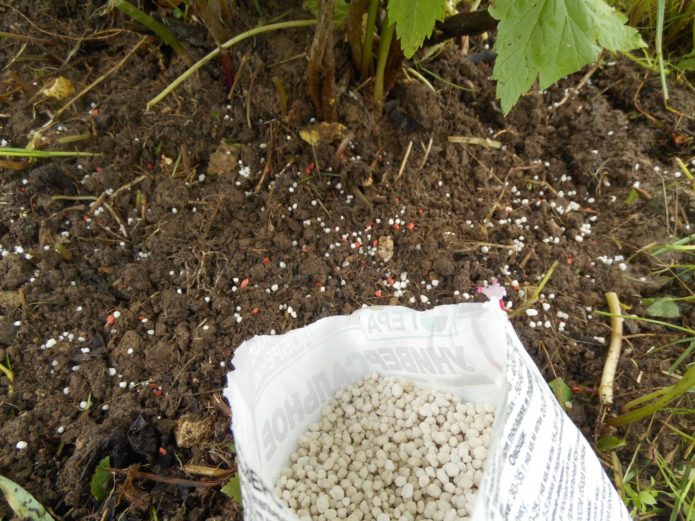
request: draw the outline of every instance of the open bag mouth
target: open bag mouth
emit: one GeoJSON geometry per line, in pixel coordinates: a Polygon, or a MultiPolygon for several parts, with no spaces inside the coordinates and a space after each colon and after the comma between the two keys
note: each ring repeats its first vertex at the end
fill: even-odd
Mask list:
{"type": "MultiPolygon", "coordinates": [[[[368,307],[350,315],[324,318],[308,326],[277,336],[260,336],[247,341],[236,349],[225,393],[233,412],[232,430],[237,449],[245,519],[254,519],[257,512],[267,519],[292,520],[300,518],[276,495],[278,479],[285,470],[301,436],[315,423],[338,392],[371,374],[402,379],[427,392],[442,393],[471,404],[490,404],[496,413],[476,498],[469,511],[461,508],[453,519],[464,517],[475,521],[528,519],[631,519],[586,440],[560,406],[518,338],[507,317],[494,299],[488,303],[439,306],[422,312],[402,307],[368,307]]],[[[328,499],[335,480],[325,480],[323,495],[328,499]]],[[[414,519],[427,519],[419,509],[414,519]]],[[[350,516],[350,505],[344,511],[350,516]]]]}

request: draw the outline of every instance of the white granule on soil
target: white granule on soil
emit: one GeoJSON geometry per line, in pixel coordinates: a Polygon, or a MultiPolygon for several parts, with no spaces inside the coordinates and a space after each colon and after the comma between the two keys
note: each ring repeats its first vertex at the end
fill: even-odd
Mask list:
{"type": "Polygon", "coordinates": [[[297,450],[290,455],[291,465],[282,470],[275,486],[275,493],[283,504],[295,511],[301,521],[330,521],[334,520],[373,521],[465,521],[471,515],[489,444],[494,420],[494,405],[471,404],[451,395],[420,387],[399,378],[371,375],[339,392],[323,411],[321,418],[300,437],[297,450]]]}

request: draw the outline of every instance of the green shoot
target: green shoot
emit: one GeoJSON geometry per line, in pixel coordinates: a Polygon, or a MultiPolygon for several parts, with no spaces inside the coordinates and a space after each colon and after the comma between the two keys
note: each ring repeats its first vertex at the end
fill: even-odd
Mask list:
{"type": "Polygon", "coordinates": [[[9,356],[9,354],[5,354],[5,363],[0,363],[0,372],[4,373],[9,383],[8,388],[8,394],[13,396],[14,392],[13,384],[14,380],[14,374],[9,356]]]}
{"type": "Polygon", "coordinates": [[[625,440],[612,435],[606,435],[598,439],[597,443],[597,447],[599,451],[605,452],[614,451],[619,449],[627,445],[627,443],[625,440]]]}
{"type": "Polygon", "coordinates": [[[98,464],[90,481],[90,490],[93,498],[100,503],[109,495],[109,483],[111,479],[110,464],[110,456],[105,456],[98,464]]]}
{"type": "Polygon", "coordinates": [[[548,383],[549,386],[560,404],[564,410],[568,410],[572,408],[572,404],[574,396],[570,388],[561,377],[558,377],[548,383]]]}
{"type": "Polygon", "coordinates": [[[238,476],[233,476],[225,483],[221,490],[221,492],[234,500],[241,505],[242,501],[241,488],[239,478],[238,476]]]}
{"type": "Polygon", "coordinates": [[[0,371],[2,371],[10,382],[14,382],[14,375],[8,353],[7,355],[6,353],[5,360],[5,364],[0,363],[0,371]]]}
{"type": "Polygon", "coordinates": [[[193,61],[189,54],[178,40],[172,35],[168,29],[148,15],[126,0],[109,0],[109,7],[116,8],[145,27],[160,38],[163,42],[171,47],[181,58],[188,67],[193,66],[193,61]]]}
{"type": "Polygon", "coordinates": [[[281,22],[258,27],[247,31],[236,36],[215,49],[202,58],[177,78],[155,97],[148,101],[146,108],[149,110],[176,89],[180,85],[211,60],[218,56],[221,49],[227,49],[245,40],[257,35],[281,29],[287,29],[311,26],[316,24],[316,19],[310,20],[298,20],[286,22],[281,22]]]}
{"type": "Polygon", "coordinates": [[[383,100],[384,90],[384,78],[388,57],[395,31],[395,24],[388,23],[388,19],[384,25],[381,34],[378,51],[375,77],[374,94],[374,99],[377,104],[381,104],[383,100]]]}
{"type": "Polygon", "coordinates": [[[665,70],[662,45],[663,39],[664,20],[665,8],[665,0],[657,0],[657,11],[656,34],[656,39],[655,44],[661,82],[664,104],[668,103],[669,96],[665,70]]]}
{"type": "Polygon", "coordinates": [[[175,18],[180,19],[187,21],[189,19],[190,1],[183,1],[183,8],[179,7],[179,2],[172,0],[166,0],[170,8],[172,8],[172,13],[175,18]]]}
{"type": "Polygon", "coordinates": [[[676,158],[676,161],[680,169],[687,178],[691,181],[695,181],[695,176],[690,172],[688,168],[685,164],[680,158],[676,158]]]}
{"type": "Polygon", "coordinates": [[[647,514],[650,508],[656,505],[659,491],[654,488],[654,479],[650,478],[650,487],[640,488],[639,483],[636,483],[636,489],[628,483],[624,483],[624,490],[628,505],[632,507],[633,512],[642,515],[647,514]]]}
{"type": "Polygon", "coordinates": [[[512,318],[519,316],[527,309],[537,302],[540,296],[540,295],[552,276],[559,263],[556,259],[552,264],[535,290],[529,299],[524,302],[519,308],[509,313],[509,317],[512,318]]]}
{"type": "Polygon", "coordinates": [[[102,154],[97,153],[70,151],[48,151],[22,148],[0,147],[0,156],[15,157],[40,158],[69,157],[83,157],[98,156],[102,154]]]}
{"type": "Polygon", "coordinates": [[[83,411],[88,411],[93,407],[93,403],[91,393],[91,391],[88,395],[87,400],[85,400],[85,405],[83,409],[83,411]]]}

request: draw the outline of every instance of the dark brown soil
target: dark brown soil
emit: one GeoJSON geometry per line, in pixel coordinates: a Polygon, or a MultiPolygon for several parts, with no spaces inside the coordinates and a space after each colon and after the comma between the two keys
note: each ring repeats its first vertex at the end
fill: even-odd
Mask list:
{"type": "MultiPolygon", "coordinates": [[[[310,30],[289,30],[247,41],[231,50],[236,64],[245,61],[230,100],[217,62],[211,63],[147,113],[144,105],[185,69],[178,57],[148,38],[115,74],[108,73],[143,37],[129,20],[97,10],[101,2],[17,2],[0,4],[1,30],[47,40],[39,43],[4,38],[0,44],[4,72],[0,82],[0,137],[6,145],[23,147],[65,102],[43,98],[38,90],[58,75],[69,78],[78,92],[103,75],[108,75],[41,133],[46,142],[41,148],[100,152],[98,157],[43,160],[0,173],[0,361],[10,360],[15,382],[0,374],[0,473],[25,486],[43,504],[63,519],[149,519],[153,508],[159,519],[231,519],[240,512],[235,502],[220,492],[220,480],[185,471],[184,465],[232,468],[228,411],[219,398],[234,347],[254,335],[284,332],[329,315],[349,313],[365,305],[403,304],[417,308],[475,300],[477,287],[497,277],[508,289],[513,309],[522,305],[555,260],[559,263],[532,315],[513,318],[517,331],[548,380],[560,376],[570,385],[597,387],[610,334],[608,321],[594,312],[606,308],[604,292],[614,291],[639,313],[640,299],[659,289],[651,256],[634,252],[645,245],[693,234],[693,193],[678,176],[675,158],[693,162],[695,100],[691,91],[672,85],[672,112],[663,108],[658,80],[626,61],[602,65],[576,96],[553,108],[582,78],[574,75],[549,91],[527,94],[506,120],[499,111],[490,77],[492,63],[473,63],[453,45],[425,67],[465,90],[431,79],[438,92],[403,76],[391,93],[383,118],[369,98],[370,85],[359,89],[340,47],[338,118],[355,136],[341,162],[334,159],[337,142],[310,146],[298,134],[313,114],[303,84],[310,30]],[[107,454],[119,472],[114,493],[101,505],[90,497],[90,479],[98,462],[107,454]],[[450,135],[500,140],[502,149],[448,142],[450,135]],[[283,119],[272,78],[279,78],[287,91],[290,116],[283,119]],[[56,139],[84,133],[89,138],[61,146],[56,139]],[[189,439],[175,439],[183,419],[189,422],[189,439]],[[393,257],[381,259],[392,240],[393,257]],[[626,203],[636,182],[639,196],[626,203]]],[[[630,324],[631,335],[619,366],[616,403],[674,381],[662,372],[683,349],[654,350],[649,326],[630,324]]],[[[594,439],[599,411],[595,394],[578,394],[570,414],[588,438],[594,439]]],[[[190,24],[183,38],[198,57],[214,47],[202,27],[190,24]]],[[[242,8],[235,35],[257,24],[254,8],[242,8]]],[[[0,518],[11,516],[3,503],[0,518]]]]}

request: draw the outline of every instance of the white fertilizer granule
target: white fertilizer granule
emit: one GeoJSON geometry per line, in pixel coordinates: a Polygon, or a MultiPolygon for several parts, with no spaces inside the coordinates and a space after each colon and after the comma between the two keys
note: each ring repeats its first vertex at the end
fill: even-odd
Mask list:
{"type": "Polygon", "coordinates": [[[275,486],[275,493],[284,504],[296,512],[301,521],[327,521],[338,520],[361,521],[412,521],[416,520],[461,521],[469,519],[482,473],[494,420],[494,406],[485,404],[469,404],[456,397],[433,390],[421,388],[401,379],[371,375],[339,392],[323,411],[321,418],[300,437],[297,450],[290,455],[291,465],[282,470],[275,486]]]}

